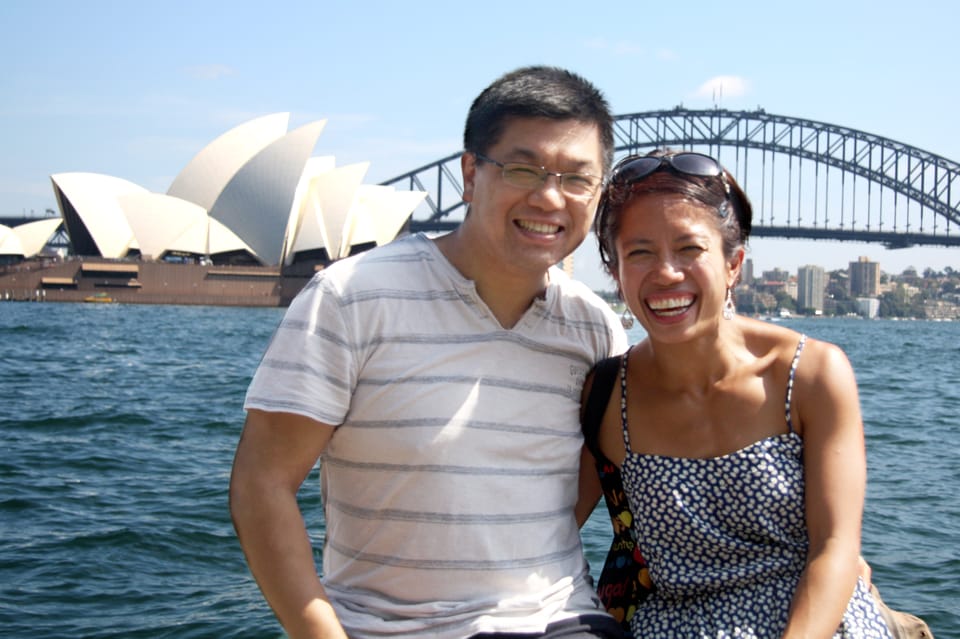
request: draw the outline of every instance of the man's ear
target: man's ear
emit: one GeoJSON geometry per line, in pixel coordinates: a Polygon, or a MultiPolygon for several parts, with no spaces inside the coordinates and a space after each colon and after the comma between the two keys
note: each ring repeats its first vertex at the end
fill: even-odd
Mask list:
{"type": "Polygon", "coordinates": [[[467,203],[472,202],[474,189],[475,179],[477,168],[477,162],[475,154],[468,152],[464,152],[460,158],[463,183],[463,191],[462,200],[467,203]]]}

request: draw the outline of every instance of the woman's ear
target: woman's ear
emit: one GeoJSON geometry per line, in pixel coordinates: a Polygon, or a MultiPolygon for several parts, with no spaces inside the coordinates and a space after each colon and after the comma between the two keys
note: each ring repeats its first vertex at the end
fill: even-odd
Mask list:
{"type": "Polygon", "coordinates": [[[727,284],[728,288],[733,288],[740,279],[743,263],[745,256],[745,251],[743,247],[740,247],[736,252],[733,258],[728,263],[728,273],[727,284]]]}
{"type": "Polygon", "coordinates": [[[608,273],[613,280],[613,282],[616,286],[616,291],[618,298],[621,302],[626,302],[623,292],[619,271],[614,273],[609,273],[608,269],[608,273]]]}

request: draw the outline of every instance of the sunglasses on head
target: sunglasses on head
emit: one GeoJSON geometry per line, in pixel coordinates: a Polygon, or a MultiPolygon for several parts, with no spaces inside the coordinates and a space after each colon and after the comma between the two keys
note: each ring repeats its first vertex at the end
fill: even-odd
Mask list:
{"type": "Polygon", "coordinates": [[[673,155],[661,156],[630,156],[617,163],[612,172],[609,185],[615,188],[622,188],[631,186],[665,167],[677,173],[698,177],[720,177],[725,189],[727,199],[731,196],[730,187],[722,167],[716,159],[704,154],[693,152],[684,152],[673,155]]]}

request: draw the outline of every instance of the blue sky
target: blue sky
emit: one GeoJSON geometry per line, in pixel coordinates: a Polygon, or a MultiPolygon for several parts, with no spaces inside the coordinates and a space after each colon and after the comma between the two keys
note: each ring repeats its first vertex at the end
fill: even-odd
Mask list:
{"type": "MultiPolygon", "coordinates": [[[[475,2],[256,2],[207,0],[142,2],[5,0],[1,3],[0,76],[0,215],[56,209],[48,176],[57,172],[86,171],[110,174],[162,193],[198,150],[229,129],[259,115],[290,110],[293,126],[324,118],[328,121],[314,154],[336,156],[337,164],[371,161],[366,182],[379,182],[459,150],[463,121],[472,98],[495,77],[522,64],[545,63],[567,67],[590,78],[604,91],[617,115],[676,106],[713,107],[715,82],[724,77],[722,107],[732,109],[763,107],[768,113],[818,120],[878,134],[959,161],[960,134],[955,126],[960,90],[958,79],[960,5],[952,0],[757,2],[475,2]]],[[[877,245],[754,239],[750,254],[758,271],[816,263],[834,270],[863,254],[881,263],[882,270],[899,274],[906,266],[960,269],[960,248],[890,251],[877,245]]],[[[609,282],[596,267],[595,251],[587,244],[577,254],[577,276],[600,288],[609,282]]]]}

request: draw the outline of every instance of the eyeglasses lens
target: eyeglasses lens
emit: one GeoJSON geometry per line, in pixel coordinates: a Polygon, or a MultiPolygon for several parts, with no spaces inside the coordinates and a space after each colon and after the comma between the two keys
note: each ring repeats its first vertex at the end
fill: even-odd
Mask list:
{"type": "Polygon", "coordinates": [[[632,160],[621,167],[615,174],[613,181],[619,184],[629,184],[646,176],[654,172],[662,163],[661,158],[644,157],[632,160]]]}
{"type": "Polygon", "coordinates": [[[507,164],[502,167],[502,172],[504,180],[513,185],[525,188],[534,188],[543,182],[546,177],[546,173],[537,171],[535,167],[519,164],[507,164]]]}
{"type": "Polygon", "coordinates": [[[515,186],[526,188],[537,188],[547,180],[550,175],[557,175],[560,182],[560,189],[569,196],[589,196],[594,192],[599,181],[591,176],[577,173],[565,173],[559,174],[551,173],[542,168],[521,163],[505,163],[502,168],[502,173],[505,181],[515,186]]]}
{"type": "Polygon", "coordinates": [[[711,157],[697,153],[683,153],[672,156],[664,157],[640,157],[626,162],[615,174],[614,182],[625,185],[631,184],[644,178],[655,172],[666,163],[679,173],[703,177],[714,177],[722,174],[719,164],[711,157]]]}
{"type": "Polygon", "coordinates": [[[592,195],[595,191],[599,181],[592,177],[584,174],[574,173],[565,173],[561,175],[561,187],[563,191],[569,195],[576,196],[585,196],[592,195]]]}

